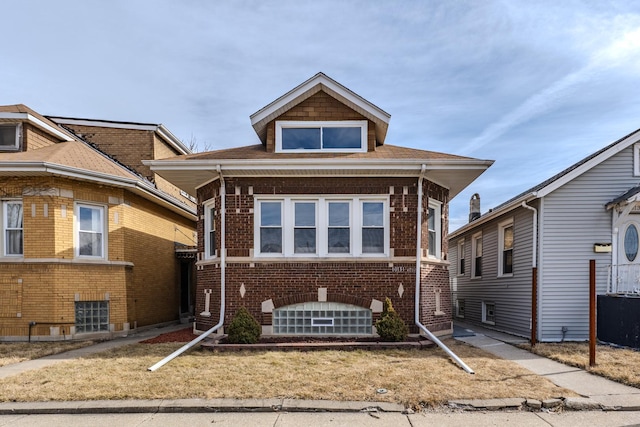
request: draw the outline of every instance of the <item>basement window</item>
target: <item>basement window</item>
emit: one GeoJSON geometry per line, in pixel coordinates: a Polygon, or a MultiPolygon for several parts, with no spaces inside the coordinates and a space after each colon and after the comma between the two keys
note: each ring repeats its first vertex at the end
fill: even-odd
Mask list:
{"type": "Polygon", "coordinates": [[[84,301],[75,303],[75,327],[77,333],[96,332],[108,331],[109,321],[109,306],[108,301],[84,301]]]}
{"type": "Polygon", "coordinates": [[[324,151],[333,152],[365,152],[367,148],[367,120],[362,121],[344,121],[326,122],[304,121],[276,121],[276,152],[324,151]]]}
{"type": "Polygon", "coordinates": [[[372,335],[372,313],[370,309],[348,304],[329,302],[307,302],[305,303],[295,304],[279,308],[273,310],[273,333],[283,335],[372,335]]]}
{"type": "Polygon", "coordinates": [[[483,300],[482,307],[482,322],[485,323],[493,325],[495,324],[495,303],[491,302],[484,302],[483,300]]]}

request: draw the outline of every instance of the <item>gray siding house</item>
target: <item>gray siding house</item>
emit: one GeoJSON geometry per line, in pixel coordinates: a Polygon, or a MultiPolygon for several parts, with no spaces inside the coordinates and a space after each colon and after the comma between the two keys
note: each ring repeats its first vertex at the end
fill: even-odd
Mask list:
{"type": "Polygon", "coordinates": [[[527,337],[531,336],[531,327],[534,316],[537,321],[536,339],[547,342],[588,340],[589,333],[589,259],[596,261],[596,289],[598,294],[633,295],[640,293],[640,257],[638,253],[638,237],[640,228],[640,129],[626,136],[571,166],[555,176],[520,194],[477,218],[470,214],[472,221],[449,235],[450,278],[455,317],[469,323],[483,324],[491,328],[527,337]],[[537,267],[537,313],[532,312],[533,267],[537,267]]]}

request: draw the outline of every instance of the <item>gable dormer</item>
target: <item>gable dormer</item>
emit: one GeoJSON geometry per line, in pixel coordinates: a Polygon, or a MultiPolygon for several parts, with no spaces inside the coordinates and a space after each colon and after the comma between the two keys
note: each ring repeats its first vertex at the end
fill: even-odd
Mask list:
{"type": "Polygon", "coordinates": [[[375,147],[384,143],[390,115],[325,75],[319,72],[318,74],[252,115],[251,120],[253,127],[268,152],[335,152],[339,153],[375,151],[375,147]]]}

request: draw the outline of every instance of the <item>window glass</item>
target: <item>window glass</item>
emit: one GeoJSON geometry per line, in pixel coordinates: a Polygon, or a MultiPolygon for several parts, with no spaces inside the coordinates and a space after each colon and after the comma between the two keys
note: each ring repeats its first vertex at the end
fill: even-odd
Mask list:
{"type": "Polygon", "coordinates": [[[282,149],[288,150],[297,149],[321,149],[320,132],[320,128],[286,128],[282,128],[282,149]]]}
{"type": "Polygon", "coordinates": [[[5,225],[5,255],[23,255],[23,207],[21,202],[4,202],[5,225]]]}
{"type": "Polygon", "coordinates": [[[215,225],[215,207],[207,207],[207,224],[208,240],[207,255],[211,257],[215,256],[216,250],[215,225]]]}
{"type": "Polygon", "coordinates": [[[8,149],[17,148],[18,144],[16,139],[17,135],[17,125],[4,125],[0,127],[0,149],[8,149]]]}
{"type": "Polygon", "coordinates": [[[630,224],[625,233],[624,242],[625,255],[628,261],[634,261],[637,255],[638,251],[638,232],[636,227],[634,224],[630,224]]]}
{"type": "Polygon", "coordinates": [[[328,208],[329,215],[328,222],[328,253],[350,253],[350,217],[349,219],[350,208],[349,203],[341,202],[330,202],[328,208]]]}
{"type": "Polygon", "coordinates": [[[81,302],[75,302],[75,325],[77,333],[93,332],[108,331],[109,321],[109,308],[108,301],[83,301],[81,302]]]}
{"type": "Polygon", "coordinates": [[[78,238],[79,248],[78,254],[81,256],[103,257],[103,208],[99,207],[79,206],[78,210],[79,220],[79,234],[78,238]]]}
{"type": "Polygon", "coordinates": [[[294,241],[294,253],[316,253],[316,240],[315,217],[315,203],[309,202],[299,202],[295,204],[295,218],[294,241]]]}
{"type": "Polygon", "coordinates": [[[262,202],[260,206],[261,208],[260,247],[260,252],[265,253],[282,253],[282,234],[281,211],[281,202],[262,202]]]}
{"type": "Polygon", "coordinates": [[[513,271],[513,226],[509,226],[503,229],[503,257],[502,274],[511,274],[513,271]]]}
{"type": "Polygon", "coordinates": [[[463,275],[465,274],[465,246],[464,241],[461,241],[458,246],[458,263],[459,267],[458,270],[458,274],[463,275]]]}
{"type": "Polygon", "coordinates": [[[474,264],[473,273],[474,277],[482,277],[482,237],[476,237],[474,240],[474,260],[473,258],[474,264]]]}
{"type": "Polygon", "coordinates": [[[362,205],[363,218],[362,239],[362,253],[384,253],[384,207],[382,202],[364,202],[362,205]]]}
{"type": "Polygon", "coordinates": [[[323,148],[328,149],[357,148],[361,148],[362,144],[361,127],[323,127],[322,132],[322,144],[323,148]]]}
{"type": "Polygon", "coordinates": [[[435,213],[435,209],[429,206],[428,211],[428,217],[427,221],[428,225],[428,253],[431,257],[436,255],[436,238],[435,213]]]}

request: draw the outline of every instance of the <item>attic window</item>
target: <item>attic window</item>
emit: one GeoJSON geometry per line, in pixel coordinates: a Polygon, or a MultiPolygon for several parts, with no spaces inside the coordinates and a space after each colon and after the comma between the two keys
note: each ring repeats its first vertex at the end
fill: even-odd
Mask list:
{"type": "Polygon", "coordinates": [[[19,149],[20,145],[21,128],[21,124],[2,124],[0,127],[0,151],[14,151],[19,149]]]}
{"type": "Polygon", "coordinates": [[[367,148],[367,121],[345,121],[325,122],[303,121],[276,121],[276,152],[298,152],[302,151],[309,152],[365,152],[367,148]]]}

